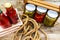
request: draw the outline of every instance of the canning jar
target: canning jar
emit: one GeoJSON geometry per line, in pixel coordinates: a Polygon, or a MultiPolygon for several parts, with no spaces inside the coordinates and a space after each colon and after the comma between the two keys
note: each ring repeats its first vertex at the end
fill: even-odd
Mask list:
{"type": "Polygon", "coordinates": [[[47,26],[54,26],[54,24],[56,21],[58,17],[58,13],[56,11],[50,10],[47,12],[47,14],[44,19],[44,24],[47,26]]]}
{"type": "Polygon", "coordinates": [[[43,7],[37,6],[37,10],[34,16],[34,19],[38,22],[42,23],[47,11],[47,9],[43,7]]]}
{"type": "Polygon", "coordinates": [[[18,21],[18,17],[16,11],[11,4],[12,3],[5,3],[6,13],[10,20],[12,24],[16,24],[18,21]]]}
{"type": "Polygon", "coordinates": [[[25,8],[26,8],[25,12],[26,16],[27,14],[28,16],[33,18],[35,11],[35,7],[36,9],[35,5],[31,4],[27,4],[25,8]]]}

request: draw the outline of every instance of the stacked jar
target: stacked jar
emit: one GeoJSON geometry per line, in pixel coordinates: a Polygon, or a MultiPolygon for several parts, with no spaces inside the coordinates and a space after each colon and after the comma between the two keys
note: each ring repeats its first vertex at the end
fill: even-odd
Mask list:
{"type": "Polygon", "coordinates": [[[48,26],[54,26],[55,23],[58,17],[58,13],[56,11],[50,10],[47,12],[47,14],[44,19],[44,24],[48,26]]]}
{"type": "Polygon", "coordinates": [[[35,14],[34,18],[37,22],[42,23],[46,14],[47,10],[47,9],[43,7],[37,6],[37,10],[35,14]]]}
{"type": "Polygon", "coordinates": [[[25,14],[32,18],[33,18],[35,11],[35,7],[36,9],[35,5],[31,4],[26,4],[25,10],[26,8],[25,13],[25,14]]]}

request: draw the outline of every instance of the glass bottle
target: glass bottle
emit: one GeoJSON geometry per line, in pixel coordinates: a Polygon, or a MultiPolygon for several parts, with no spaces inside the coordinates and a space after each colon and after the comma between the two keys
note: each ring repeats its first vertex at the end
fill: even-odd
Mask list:
{"type": "Polygon", "coordinates": [[[0,26],[3,26],[1,27],[6,28],[11,27],[11,24],[9,20],[0,9],[0,26]]]}
{"type": "Polygon", "coordinates": [[[11,21],[11,23],[16,24],[18,21],[18,17],[16,11],[11,4],[12,3],[6,3],[5,5],[6,11],[7,9],[6,13],[9,18],[11,21]]]}

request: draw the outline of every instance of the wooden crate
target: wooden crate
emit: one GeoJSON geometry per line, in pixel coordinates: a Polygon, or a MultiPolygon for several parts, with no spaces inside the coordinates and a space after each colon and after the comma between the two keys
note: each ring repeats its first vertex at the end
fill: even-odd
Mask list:
{"type": "Polygon", "coordinates": [[[48,9],[54,10],[55,11],[60,12],[60,6],[53,4],[51,4],[45,1],[39,0],[24,0],[25,5],[26,3],[30,3],[35,5],[44,7],[48,9]]]}
{"type": "Polygon", "coordinates": [[[1,25],[0,28],[0,37],[2,37],[10,34],[14,32],[18,29],[20,28],[20,27],[23,23],[19,15],[20,14],[23,12],[18,12],[16,8],[16,10],[17,14],[19,19],[18,18],[18,23],[14,24],[12,24],[12,26],[8,28],[5,29],[1,28],[1,25]]]}

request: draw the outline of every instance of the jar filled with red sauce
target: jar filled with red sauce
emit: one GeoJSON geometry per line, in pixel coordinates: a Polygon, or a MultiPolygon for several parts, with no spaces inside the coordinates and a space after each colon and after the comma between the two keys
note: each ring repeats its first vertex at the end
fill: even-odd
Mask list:
{"type": "Polygon", "coordinates": [[[34,18],[38,23],[42,23],[46,14],[47,9],[43,7],[37,6],[37,10],[34,16],[34,18]]]}
{"type": "Polygon", "coordinates": [[[9,20],[0,9],[0,26],[2,26],[2,28],[6,28],[11,27],[11,24],[9,20]]]}
{"type": "Polygon", "coordinates": [[[12,24],[16,24],[18,21],[18,17],[16,11],[11,4],[12,3],[7,3],[5,4],[6,12],[6,13],[12,24]]]}

